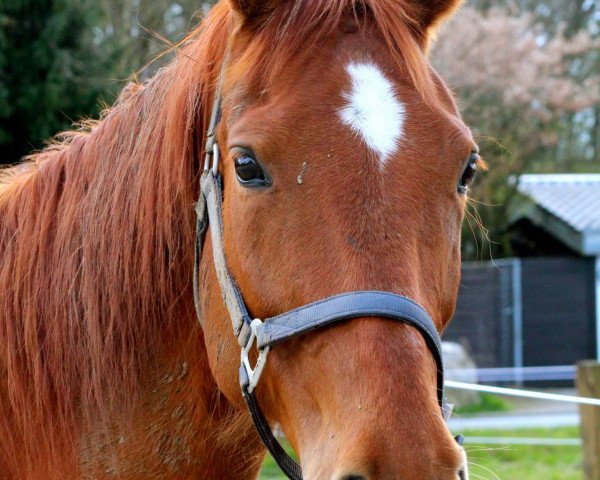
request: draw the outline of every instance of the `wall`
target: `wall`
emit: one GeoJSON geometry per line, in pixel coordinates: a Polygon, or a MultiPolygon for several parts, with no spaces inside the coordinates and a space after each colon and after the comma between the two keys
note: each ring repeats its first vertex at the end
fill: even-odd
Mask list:
{"type": "Polygon", "coordinates": [[[522,357],[523,366],[560,365],[571,365],[582,359],[596,358],[595,307],[595,259],[574,257],[538,257],[540,258],[505,259],[494,262],[464,262],[462,269],[462,277],[456,311],[453,320],[443,335],[443,339],[459,342],[467,348],[479,367],[505,367],[516,366],[522,357]],[[522,351],[518,336],[519,324],[522,329],[522,351]],[[519,304],[519,292],[522,300],[519,304]]]}

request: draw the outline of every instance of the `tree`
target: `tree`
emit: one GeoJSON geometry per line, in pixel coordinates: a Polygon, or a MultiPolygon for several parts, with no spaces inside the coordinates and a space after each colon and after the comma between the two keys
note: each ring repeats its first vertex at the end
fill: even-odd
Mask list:
{"type": "Polygon", "coordinates": [[[581,75],[582,63],[580,59],[596,54],[599,45],[586,30],[569,37],[560,29],[551,37],[533,14],[510,15],[506,10],[491,8],[483,13],[472,8],[465,8],[459,16],[441,32],[433,52],[433,62],[452,87],[457,91],[464,117],[471,126],[482,147],[482,153],[492,168],[482,176],[473,191],[473,200],[485,205],[472,204],[468,214],[479,218],[468,218],[463,242],[465,258],[474,258],[478,253],[490,253],[495,257],[511,254],[504,234],[512,201],[515,195],[516,181],[509,182],[521,173],[529,171],[570,171],[580,167],[600,169],[600,162],[591,163],[586,153],[587,137],[573,132],[574,118],[595,108],[600,101],[600,71],[591,69],[581,75]],[[468,228],[476,231],[479,220],[489,231],[490,243],[485,236],[473,235],[468,228]]]}
{"type": "Polygon", "coordinates": [[[99,96],[117,88],[116,84],[110,85],[108,67],[109,63],[95,37],[95,23],[100,13],[93,0],[3,0],[0,6],[0,156],[2,163],[14,163],[34,148],[40,148],[45,140],[57,132],[70,126],[73,120],[97,113],[99,96]]]}
{"type": "MultiPolygon", "coordinates": [[[[535,0],[471,0],[468,4],[485,13],[492,8],[503,8],[511,16],[529,15],[541,31],[543,35],[549,38],[553,38],[560,34],[570,38],[584,32],[592,38],[600,38],[600,0],[546,0],[542,2],[535,0]]],[[[584,136],[590,139],[584,149],[588,159],[600,159],[600,102],[584,112],[580,112],[576,115],[566,115],[562,120],[570,146],[564,152],[570,152],[575,143],[584,136]]],[[[600,72],[600,49],[586,51],[584,55],[578,57],[579,64],[573,74],[581,78],[600,72]]]]}
{"type": "MultiPolygon", "coordinates": [[[[41,0],[0,0],[0,163],[14,163],[34,149],[38,149],[53,135],[72,126],[74,122],[86,117],[97,117],[103,103],[111,103],[125,82],[137,73],[144,79],[152,75],[169,57],[154,63],[148,68],[143,68],[182,37],[199,20],[193,13],[203,5],[196,0],[41,0]]],[[[209,8],[207,2],[202,10],[209,8]]]]}
{"type": "Polygon", "coordinates": [[[203,14],[207,12],[213,2],[202,2],[194,0],[101,0],[100,4],[104,12],[103,33],[106,41],[117,53],[118,61],[112,70],[121,78],[126,78],[138,71],[143,80],[154,74],[158,68],[171,58],[167,55],[157,61],[152,61],[168,50],[170,45],[177,43],[192,28],[199,22],[203,14]]]}

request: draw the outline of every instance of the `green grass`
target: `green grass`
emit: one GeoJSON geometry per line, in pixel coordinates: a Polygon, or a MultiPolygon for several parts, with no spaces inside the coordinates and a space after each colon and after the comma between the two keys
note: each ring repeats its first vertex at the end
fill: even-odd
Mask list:
{"type": "MultiPolygon", "coordinates": [[[[267,480],[265,479],[274,480],[272,479],[281,480],[287,480],[287,477],[284,476],[279,468],[275,463],[272,457],[268,455],[264,462],[262,470],[259,476],[259,480],[267,480]]],[[[283,441],[282,444],[286,450],[293,458],[297,460],[297,458],[293,451],[287,442],[283,441]]]]}
{"type": "Polygon", "coordinates": [[[501,397],[484,392],[480,394],[480,402],[476,404],[466,405],[462,407],[455,408],[455,413],[460,414],[467,414],[509,411],[511,408],[509,404],[501,397]]]}
{"type": "MultiPolygon", "coordinates": [[[[508,446],[481,445],[469,444],[468,436],[475,436],[553,438],[579,438],[579,429],[576,427],[549,429],[522,429],[507,431],[491,430],[483,430],[462,432],[466,438],[465,446],[469,457],[471,480],[583,480],[581,465],[581,448],[576,446],[526,446],[522,445],[508,446]]],[[[262,480],[286,480],[272,460],[269,456],[258,479],[262,480]]]]}
{"type": "Polygon", "coordinates": [[[468,445],[468,436],[491,436],[545,438],[579,438],[579,429],[574,427],[549,429],[522,429],[510,431],[473,431],[465,432],[466,441],[465,445],[470,463],[471,479],[530,480],[583,480],[581,446],[534,446],[518,445],[512,446],[478,445],[468,445]]]}

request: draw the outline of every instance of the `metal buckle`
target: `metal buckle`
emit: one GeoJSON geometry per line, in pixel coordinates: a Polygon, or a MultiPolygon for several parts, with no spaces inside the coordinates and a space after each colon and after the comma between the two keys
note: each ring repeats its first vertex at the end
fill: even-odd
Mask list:
{"type": "Polygon", "coordinates": [[[450,419],[452,415],[454,407],[454,404],[446,403],[445,398],[444,401],[442,405],[442,415],[445,422],[447,423],[450,419]]]}
{"type": "Polygon", "coordinates": [[[257,385],[266,362],[267,356],[270,349],[268,346],[259,350],[259,354],[254,368],[251,367],[249,356],[250,351],[254,345],[257,335],[257,328],[264,323],[259,319],[254,319],[250,325],[251,332],[245,347],[242,348],[241,353],[241,366],[245,371],[247,378],[247,390],[250,394],[257,385]]]}
{"type": "Polygon", "coordinates": [[[208,150],[205,155],[204,172],[211,170],[216,177],[218,171],[220,156],[220,152],[218,146],[215,140],[212,146],[212,150],[208,150]],[[212,159],[212,166],[211,163],[211,157],[212,159]]]}

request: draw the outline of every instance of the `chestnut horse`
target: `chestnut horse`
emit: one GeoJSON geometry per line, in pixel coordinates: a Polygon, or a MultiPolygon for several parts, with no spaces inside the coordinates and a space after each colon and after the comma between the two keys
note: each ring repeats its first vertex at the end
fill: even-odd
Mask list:
{"type": "MultiPolygon", "coordinates": [[[[178,50],[175,60],[144,85],[130,84],[102,118],[64,136],[25,163],[2,172],[0,188],[0,479],[256,479],[265,453],[244,404],[238,383],[240,352],[216,277],[211,241],[204,241],[199,269],[200,324],[193,303],[194,214],[208,125],[218,80],[223,72],[221,120],[216,134],[221,150],[220,172],[223,179],[223,244],[229,267],[252,315],[263,319],[333,294],[357,290],[383,290],[409,296],[425,308],[441,333],[454,312],[460,271],[460,233],[467,191],[478,161],[473,139],[460,118],[451,94],[425,59],[434,29],[458,7],[459,0],[221,0],[178,50]]],[[[435,361],[420,332],[408,325],[375,316],[351,319],[287,341],[273,349],[255,394],[272,426],[278,423],[300,459],[305,479],[383,479],[438,480],[467,478],[465,455],[447,429],[438,405],[435,361]]]]}

